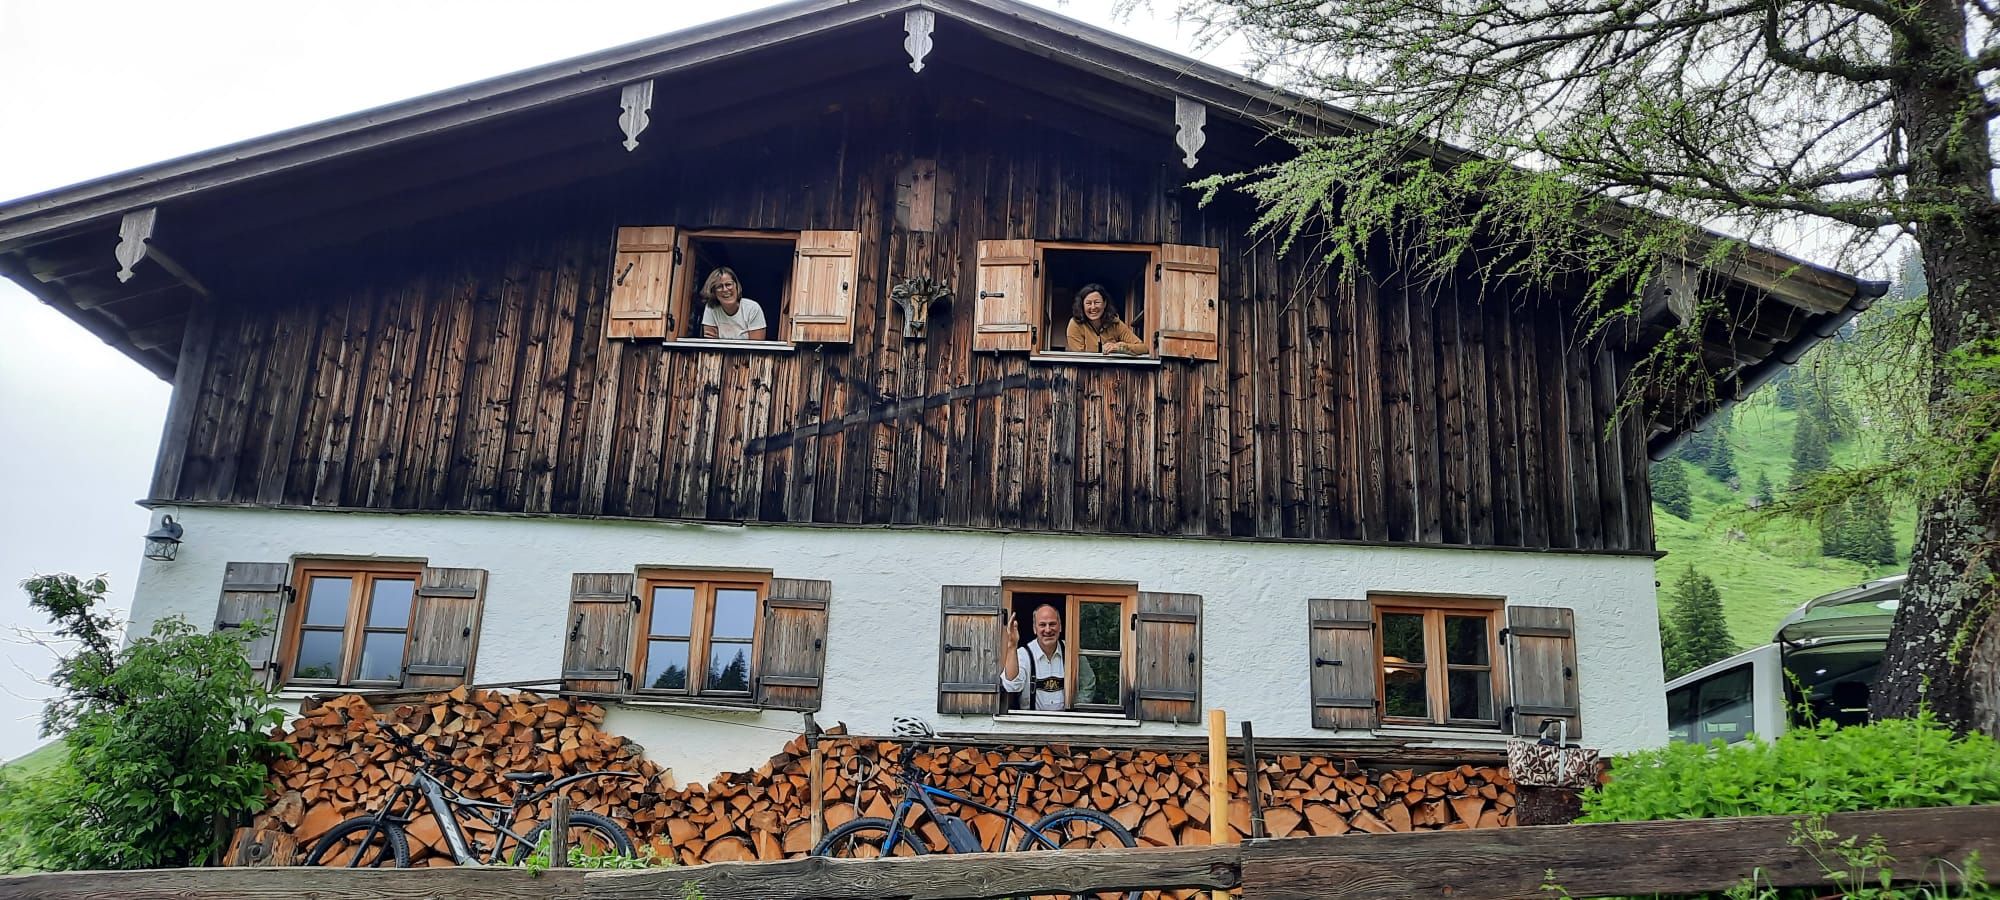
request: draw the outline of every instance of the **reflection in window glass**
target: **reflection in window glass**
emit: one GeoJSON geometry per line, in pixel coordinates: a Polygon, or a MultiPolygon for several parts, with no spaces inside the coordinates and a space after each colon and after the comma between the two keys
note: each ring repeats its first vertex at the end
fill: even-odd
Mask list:
{"type": "Polygon", "coordinates": [[[373,582],[366,625],[372,628],[389,628],[406,629],[410,623],[414,581],[405,579],[378,579],[373,582]]]}
{"type": "Polygon", "coordinates": [[[1448,676],[1449,719],[1494,720],[1491,674],[1485,670],[1451,671],[1448,676]]]}
{"type": "Polygon", "coordinates": [[[688,587],[663,586],[654,588],[652,613],[648,633],[655,635],[687,636],[691,634],[695,596],[695,589],[688,587]]]}
{"type": "Polygon", "coordinates": [[[370,632],[364,636],[360,667],[355,677],[361,681],[401,681],[406,634],[399,632],[370,632]]]}
{"type": "Polygon", "coordinates": [[[1083,602],[1079,606],[1079,647],[1084,650],[1117,651],[1121,650],[1122,620],[1122,603],[1083,602]]]}
{"type": "Polygon", "coordinates": [[[750,653],[753,645],[747,641],[728,641],[716,640],[711,642],[704,690],[718,691],[747,692],[750,688],[750,653]]]}
{"type": "Polygon", "coordinates": [[[1389,663],[1399,662],[1421,664],[1425,661],[1424,616],[1420,614],[1386,613],[1382,616],[1383,635],[1382,640],[1384,662],[1389,663]]]}
{"type": "Polygon", "coordinates": [[[684,690],[688,685],[688,642],[684,640],[653,640],[648,642],[647,664],[644,685],[651,689],[684,690]]]}
{"type": "Polygon", "coordinates": [[[711,634],[715,639],[752,639],[759,594],[756,590],[736,589],[718,589],[715,593],[714,611],[711,634]]]}
{"type": "Polygon", "coordinates": [[[350,597],[351,579],[343,577],[312,577],[310,581],[304,624],[318,626],[342,626],[346,619],[350,597]]]}
{"type": "Polygon", "coordinates": [[[342,633],[338,631],[301,631],[293,675],[293,679],[318,679],[331,680],[339,678],[340,672],[342,633]]]}
{"type": "Polygon", "coordinates": [[[1121,691],[1119,658],[1115,656],[1087,656],[1081,658],[1082,665],[1087,666],[1094,679],[1087,694],[1080,683],[1077,702],[1083,704],[1116,706],[1120,703],[1121,691]]]}
{"type": "Polygon", "coordinates": [[[1694,741],[1705,744],[1719,738],[1730,744],[1745,739],[1755,726],[1752,699],[1752,665],[1743,665],[1705,679],[1696,685],[1694,741]]]}
{"type": "Polygon", "coordinates": [[[1421,668],[1393,666],[1385,666],[1385,685],[1384,714],[1391,717],[1428,718],[1429,713],[1428,700],[1424,673],[1421,668]]]}
{"type": "Polygon", "coordinates": [[[1445,653],[1447,664],[1489,666],[1489,648],[1486,617],[1454,616],[1446,615],[1444,619],[1445,653]]]}

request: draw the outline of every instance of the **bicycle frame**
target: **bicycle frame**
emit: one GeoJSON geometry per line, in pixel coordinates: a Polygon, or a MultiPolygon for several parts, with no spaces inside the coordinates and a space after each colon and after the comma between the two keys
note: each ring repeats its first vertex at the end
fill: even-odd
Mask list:
{"type": "MultiPolygon", "coordinates": [[[[597,777],[640,778],[638,774],[619,772],[584,772],[558,779],[538,791],[517,794],[512,804],[470,798],[447,785],[427,770],[418,767],[413,774],[414,788],[437,822],[455,864],[462,866],[481,866],[502,863],[509,837],[518,845],[527,846],[526,837],[510,828],[520,811],[576,782],[597,777]],[[460,811],[468,811],[495,830],[494,844],[485,862],[480,861],[474,853],[459,819],[460,811]]],[[[396,804],[412,791],[412,782],[397,785],[383,804],[377,822],[386,820],[403,827],[419,817],[416,799],[411,797],[404,815],[396,815],[396,804]]],[[[376,829],[372,826],[363,836],[364,842],[374,839],[376,829]]],[[[350,866],[359,864],[362,854],[357,854],[350,866]]]]}
{"type": "Polygon", "coordinates": [[[884,839],[882,850],[884,856],[890,855],[906,830],[914,830],[904,822],[911,807],[921,805],[932,818],[933,822],[941,821],[941,813],[932,798],[936,798],[1002,816],[1006,821],[994,852],[1004,852],[1014,826],[1019,825],[1024,834],[1033,836],[1045,849],[1058,850],[1062,848],[1034,830],[1029,823],[1015,815],[1011,810],[1018,804],[1019,791],[1025,787],[1025,776],[1016,782],[1015,794],[1011,794],[1009,808],[1005,810],[930,785],[910,777],[899,775],[905,786],[905,795],[892,812],[890,834],[884,839]]]}

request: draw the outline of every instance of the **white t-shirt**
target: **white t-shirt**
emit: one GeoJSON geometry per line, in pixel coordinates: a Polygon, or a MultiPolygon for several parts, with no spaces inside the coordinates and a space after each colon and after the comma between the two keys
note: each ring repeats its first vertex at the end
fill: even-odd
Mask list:
{"type": "MultiPolygon", "coordinates": [[[[1028,689],[1031,670],[1035,680],[1052,678],[1060,679],[1065,676],[1065,652],[1061,641],[1052,655],[1043,653],[1039,640],[1031,640],[1017,648],[1017,678],[1009,680],[1003,674],[1001,680],[1003,689],[1010,695],[1023,695],[1028,689]]],[[[1047,691],[1035,689],[1032,709],[1046,711],[1062,711],[1066,709],[1066,690],[1047,691]]],[[[1080,675],[1078,697],[1087,697],[1093,693],[1094,677],[1086,665],[1080,675]]],[[[1007,705],[1011,710],[1020,708],[1018,697],[1007,705]]]]}
{"type": "Polygon", "coordinates": [[[704,304],[702,326],[716,328],[718,337],[724,339],[748,339],[751,332],[766,328],[766,320],[759,304],[748,298],[740,299],[737,313],[733,316],[724,313],[719,304],[704,304]]]}

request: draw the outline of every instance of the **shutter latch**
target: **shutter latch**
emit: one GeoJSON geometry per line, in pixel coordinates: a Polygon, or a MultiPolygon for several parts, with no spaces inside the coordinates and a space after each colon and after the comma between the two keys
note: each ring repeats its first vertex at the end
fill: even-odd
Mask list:
{"type": "Polygon", "coordinates": [[[580,613],[577,616],[569,633],[568,639],[571,643],[577,641],[580,635],[580,629],[584,619],[584,615],[580,613]]]}
{"type": "Polygon", "coordinates": [[[1315,667],[1331,666],[1343,666],[1343,661],[1335,659],[1327,659],[1323,657],[1315,657],[1314,664],[1315,667]]]}
{"type": "Polygon", "coordinates": [[[943,652],[970,652],[974,648],[970,646],[960,646],[945,642],[942,646],[943,652]]]}

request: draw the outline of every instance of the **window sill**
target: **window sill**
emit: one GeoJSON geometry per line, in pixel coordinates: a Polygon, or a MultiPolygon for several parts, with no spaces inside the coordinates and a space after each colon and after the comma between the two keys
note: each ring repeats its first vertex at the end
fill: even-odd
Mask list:
{"type": "Polygon", "coordinates": [[[1137,728],[1142,723],[1119,714],[1104,713],[1051,712],[1019,711],[994,715],[992,721],[1012,726],[1035,727],[1053,724],[1137,728]]]}
{"type": "Polygon", "coordinates": [[[1118,365],[1129,366],[1156,367],[1162,364],[1160,358],[1152,356],[1130,356],[1111,354],[1058,351],[1045,351],[1029,355],[1029,363],[1049,364],[1118,365]]]}
{"type": "Polygon", "coordinates": [[[1460,742],[1470,740],[1502,745],[1512,736],[1502,731],[1496,726],[1444,726],[1380,725],[1374,729],[1374,734],[1385,737],[1419,738],[1460,742]]]}
{"type": "Polygon", "coordinates": [[[788,353],[796,350],[796,345],[787,341],[705,338],[679,338],[674,340],[666,341],[662,344],[669,349],[678,348],[699,350],[703,349],[740,350],[759,352],[788,353]]]}
{"type": "Polygon", "coordinates": [[[706,701],[683,699],[656,698],[628,695],[622,699],[612,701],[624,706],[647,708],[697,710],[732,713],[757,714],[764,711],[762,707],[750,702],[706,701]]]}

